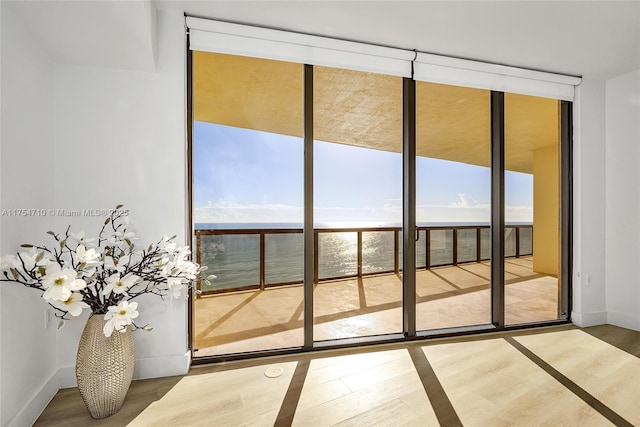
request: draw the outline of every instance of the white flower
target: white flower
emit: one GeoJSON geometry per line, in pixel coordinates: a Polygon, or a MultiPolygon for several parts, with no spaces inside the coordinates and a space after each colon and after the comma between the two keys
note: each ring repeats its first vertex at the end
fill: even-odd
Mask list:
{"type": "Polygon", "coordinates": [[[119,272],[123,272],[126,268],[126,266],[129,262],[129,257],[130,256],[126,255],[119,258],[114,259],[113,257],[109,256],[105,257],[104,264],[105,269],[111,270],[115,270],[119,272]]]}
{"type": "Polygon", "coordinates": [[[194,280],[199,272],[199,265],[185,259],[192,252],[186,247],[181,247],[176,250],[175,255],[173,260],[165,264],[161,271],[162,275],[166,277],[175,276],[190,280],[194,280]]]}
{"type": "Polygon", "coordinates": [[[70,235],[71,239],[76,241],[78,244],[82,244],[86,247],[91,247],[95,246],[94,241],[95,243],[96,238],[86,238],[85,235],[84,231],[81,231],[77,233],[70,233],[70,235]]]}
{"type": "Polygon", "coordinates": [[[47,266],[45,275],[42,280],[42,286],[46,289],[43,295],[44,300],[64,301],[68,300],[71,296],[72,291],[76,290],[80,290],[86,287],[86,282],[81,279],[77,279],[77,273],[75,270],[68,268],[62,268],[58,263],[52,263],[47,266]]]}
{"type": "Polygon", "coordinates": [[[80,274],[85,277],[90,278],[96,273],[96,266],[89,267],[89,268],[85,266],[81,271],[79,271],[80,274]]]}
{"type": "Polygon", "coordinates": [[[12,255],[5,255],[7,256],[2,256],[0,259],[0,271],[5,271],[10,269],[11,268],[15,268],[19,266],[19,262],[16,256],[12,255]]]}
{"type": "Polygon", "coordinates": [[[117,330],[120,332],[126,332],[126,326],[131,324],[133,319],[138,318],[138,312],[136,311],[138,304],[137,302],[130,303],[124,299],[116,306],[112,306],[108,307],[108,311],[105,315],[105,324],[103,331],[106,337],[110,337],[113,331],[117,330]]]}
{"type": "Polygon", "coordinates": [[[184,287],[183,281],[181,278],[169,277],[167,280],[168,293],[171,297],[175,298],[179,298],[181,294],[181,292],[184,287]]]}
{"type": "Polygon", "coordinates": [[[126,294],[126,291],[134,285],[140,280],[140,277],[130,273],[121,278],[119,273],[114,273],[106,279],[106,285],[102,292],[103,295],[108,295],[112,292],[115,294],[126,294]]]}
{"type": "Polygon", "coordinates": [[[113,246],[114,248],[118,248],[124,251],[129,248],[129,244],[127,241],[131,242],[138,239],[133,231],[123,230],[125,231],[116,231],[109,236],[108,235],[106,240],[107,246],[113,246]]]}
{"type": "Polygon", "coordinates": [[[93,248],[87,249],[81,244],[76,248],[75,255],[76,261],[79,263],[83,263],[89,266],[95,265],[100,263],[99,259],[101,254],[93,248]]]}
{"type": "Polygon", "coordinates": [[[125,229],[124,231],[118,231],[115,233],[115,237],[116,236],[122,240],[127,239],[131,241],[132,240],[138,240],[134,231],[130,231],[125,229]]]}
{"type": "Polygon", "coordinates": [[[50,261],[49,257],[44,253],[42,257],[37,263],[36,260],[41,252],[36,250],[35,248],[31,248],[31,250],[26,252],[20,252],[18,255],[24,265],[25,270],[29,271],[33,270],[36,266],[47,266],[50,261]]]}
{"type": "Polygon", "coordinates": [[[72,292],[70,297],[64,301],[52,301],[51,304],[60,309],[64,311],[68,311],[71,315],[75,317],[79,316],[84,308],[89,308],[89,305],[84,302],[81,294],[77,292],[72,292]]]}
{"type": "Polygon", "coordinates": [[[164,245],[163,249],[169,253],[169,254],[173,254],[176,250],[177,248],[177,244],[174,242],[169,242],[164,245]]]}

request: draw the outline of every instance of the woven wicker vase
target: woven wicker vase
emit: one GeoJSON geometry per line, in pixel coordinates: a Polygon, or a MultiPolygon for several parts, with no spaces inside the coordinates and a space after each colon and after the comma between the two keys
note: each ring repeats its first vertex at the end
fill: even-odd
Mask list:
{"type": "Polygon", "coordinates": [[[78,387],[84,402],[92,417],[96,419],[105,418],[115,413],[121,408],[132,379],[135,361],[135,351],[133,335],[131,328],[127,326],[127,331],[122,333],[114,331],[110,338],[105,337],[103,332],[104,322],[104,315],[94,314],[88,319],[80,339],[76,362],[76,375],[78,387]]]}

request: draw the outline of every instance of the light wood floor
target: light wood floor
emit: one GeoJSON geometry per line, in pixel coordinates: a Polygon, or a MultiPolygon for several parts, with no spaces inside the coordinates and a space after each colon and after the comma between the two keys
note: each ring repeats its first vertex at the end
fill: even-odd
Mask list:
{"type": "Polygon", "coordinates": [[[35,424],[39,426],[238,426],[242,425],[275,426],[383,425],[388,426],[575,426],[640,425],[640,332],[607,325],[582,329],[565,324],[561,326],[453,338],[411,342],[221,363],[192,368],[187,376],[134,381],[121,411],[106,420],[92,420],[84,407],[77,388],[60,390],[35,424]],[[267,377],[276,370],[282,374],[275,378],[267,377]]]}
{"type": "MultiPolygon", "coordinates": [[[[194,330],[196,357],[303,346],[303,286],[288,286],[256,291],[235,292],[198,298],[194,305],[194,330]]],[[[316,285],[314,291],[314,340],[320,341],[395,333],[402,331],[402,279],[400,275],[387,274],[357,279],[322,282],[316,285]]],[[[438,329],[490,323],[490,262],[481,262],[417,271],[416,276],[417,303],[416,321],[418,330],[438,329]]],[[[505,321],[509,325],[558,319],[558,281],[556,277],[537,274],[532,269],[532,257],[506,259],[505,263],[506,297],[505,321]]]]}

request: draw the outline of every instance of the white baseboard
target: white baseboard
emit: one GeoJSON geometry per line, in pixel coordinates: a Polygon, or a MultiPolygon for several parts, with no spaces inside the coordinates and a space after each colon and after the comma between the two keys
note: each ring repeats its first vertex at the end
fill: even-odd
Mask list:
{"type": "Polygon", "coordinates": [[[57,376],[57,372],[54,372],[43,385],[26,404],[7,424],[8,427],[21,427],[33,425],[42,412],[53,398],[59,389],[57,376]]]}
{"type": "MultiPolygon", "coordinates": [[[[136,359],[136,364],[134,372],[134,379],[141,379],[181,375],[185,375],[189,369],[191,361],[191,353],[187,352],[182,355],[155,357],[151,358],[136,359]]],[[[58,382],[60,388],[69,388],[77,386],[75,374],[75,366],[58,368],[58,382]]]]}
{"type": "Polygon", "coordinates": [[[140,379],[183,375],[187,374],[190,367],[191,359],[191,352],[187,352],[182,355],[158,357],[139,359],[136,360],[136,366],[134,372],[134,379],[140,379]]]}
{"type": "Polygon", "coordinates": [[[69,388],[77,386],[75,374],[75,366],[68,366],[66,367],[62,367],[58,369],[58,382],[60,388],[69,388]]]}
{"type": "Polygon", "coordinates": [[[607,311],[607,323],[613,325],[633,330],[640,331],[640,314],[632,315],[631,314],[615,312],[611,311],[607,311]]]}
{"type": "Polygon", "coordinates": [[[574,324],[581,327],[585,327],[599,325],[607,323],[607,312],[581,313],[573,311],[571,315],[571,319],[574,324]]]}

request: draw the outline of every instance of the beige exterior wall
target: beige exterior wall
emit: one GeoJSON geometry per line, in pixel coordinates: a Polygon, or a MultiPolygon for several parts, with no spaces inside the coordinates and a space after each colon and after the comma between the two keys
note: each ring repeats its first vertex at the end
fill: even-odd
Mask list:
{"type": "Polygon", "coordinates": [[[533,244],[534,261],[533,270],[538,273],[558,275],[559,267],[559,246],[560,242],[559,209],[559,192],[560,188],[559,179],[559,148],[557,144],[534,150],[534,217],[533,244]]]}

